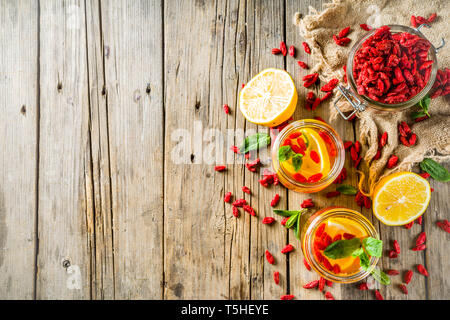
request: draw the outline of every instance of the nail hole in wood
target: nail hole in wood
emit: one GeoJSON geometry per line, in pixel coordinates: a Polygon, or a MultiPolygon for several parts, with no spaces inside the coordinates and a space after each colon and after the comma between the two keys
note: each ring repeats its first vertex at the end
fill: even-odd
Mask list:
{"type": "Polygon", "coordinates": [[[151,90],[151,88],[150,84],[147,84],[146,91],[147,94],[150,94],[151,90]]]}
{"type": "Polygon", "coordinates": [[[103,86],[101,92],[101,93],[103,96],[106,95],[106,90],[105,86],[103,86]]]}
{"type": "Polygon", "coordinates": [[[60,92],[62,89],[62,83],[60,82],[58,82],[57,87],[58,92],[60,92]]]}
{"type": "Polygon", "coordinates": [[[195,158],[195,155],[193,154],[191,154],[190,157],[191,162],[193,163],[195,158]]]}
{"type": "Polygon", "coordinates": [[[195,105],[195,109],[198,110],[200,107],[200,103],[198,100],[195,105]]]}
{"type": "Polygon", "coordinates": [[[66,268],[70,267],[70,265],[71,265],[69,260],[64,260],[62,264],[63,267],[66,268]]]}
{"type": "Polygon", "coordinates": [[[26,113],[26,106],[24,105],[23,104],[20,111],[22,115],[25,115],[26,113]]]}

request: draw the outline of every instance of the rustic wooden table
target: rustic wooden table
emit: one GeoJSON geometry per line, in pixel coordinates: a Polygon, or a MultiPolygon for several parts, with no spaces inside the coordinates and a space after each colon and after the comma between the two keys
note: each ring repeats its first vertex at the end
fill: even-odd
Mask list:
{"type": "MultiPolygon", "coordinates": [[[[291,20],[295,12],[307,13],[309,4],[320,10],[322,1],[275,0],[271,1],[192,1],[152,0],[18,1],[0,1],[0,134],[0,299],[51,299],[277,299],[289,291],[299,299],[324,299],[323,294],[315,290],[304,290],[300,286],[318,276],[304,268],[298,241],[278,224],[270,227],[261,224],[262,217],[273,215],[269,203],[275,193],[281,194],[280,208],[297,209],[302,201],[310,196],[289,191],[281,187],[262,188],[258,182],[260,175],[248,172],[238,157],[225,174],[217,174],[198,148],[187,150],[189,159],[180,164],[173,160],[173,152],[179,142],[177,134],[197,141],[208,128],[224,133],[228,128],[268,132],[246,121],[236,108],[240,86],[265,67],[285,68],[294,78],[300,94],[295,119],[319,116],[329,119],[326,107],[312,112],[302,108],[305,92],[299,81],[301,74],[295,60],[269,54],[283,40],[299,49],[298,57],[308,61],[308,57],[300,50],[302,39],[291,20]],[[227,190],[239,195],[244,184],[254,192],[249,200],[258,213],[257,219],[244,214],[237,220],[221,199],[227,190]],[[267,248],[276,254],[276,266],[268,265],[263,257],[267,248]],[[289,241],[297,249],[286,257],[280,250],[289,241]],[[281,274],[281,285],[275,285],[271,275],[277,269],[281,274]],[[227,117],[221,108],[227,102],[233,111],[227,117]],[[205,129],[196,136],[200,124],[205,129]]],[[[393,286],[380,288],[386,299],[450,299],[448,234],[436,228],[434,221],[445,218],[449,208],[449,185],[431,181],[434,192],[422,226],[416,225],[410,230],[381,225],[367,209],[357,207],[353,197],[344,196],[328,201],[322,192],[311,196],[319,208],[335,204],[357,209],[372,220],[389,247],[396,238],[404,249],[398,259],[383,258],[380,267],[401,269],[401,276],[393,277],[393,286]],[[415,274],[406,297],[397,288],[406,269],[414,269],[417,263],[425,264],[431,274],[428,278],[415,274]],[[415,237],[423,229],[428,235],[428,250],[419,253],[411,252],[415,237]]],[[[373,299],[373,292],[356,290],[355,285],[336,285],[330,290],[337,299],[373,299]]],[[[351,122],[337,121],[333,125],[345,141],[358,137],[358,128],[351,122]]],[[[351,169],[347,182],[356,185],[356,173],[351,169]]],[[[228,143],[237,144],[239,139],[231,137],[228,143]]],[[[226,155],[228,146],[218,153],[226,155]]]]}

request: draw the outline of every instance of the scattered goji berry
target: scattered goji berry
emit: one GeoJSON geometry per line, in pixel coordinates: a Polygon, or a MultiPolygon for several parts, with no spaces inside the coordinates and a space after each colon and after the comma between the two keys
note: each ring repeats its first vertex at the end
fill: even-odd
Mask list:
{"type": "Polygon", "coordinates": [[[216,171],[221,172],[225,170],[226,170],[226,166],[215,166],[214,169],[216,171]]]}
{"type": "Polygon", "coordinates": [[[248,187],[244,186],[243,185],[242,190],[243,192],[249,194],[250,196],[251,192],[250,189],[248,187]]]}
{"type": "Polygon", "coordinates": [[[360,26],[363,30],[368,31],[372,30],[372,27],[368,26],[370,25],[364,24],[360,24],[360,26]]]}
{"type": "Polygon", "coordinates": [[[295,55],[296,51],[294,46],[290,46],[289,49],[289,54],[291,57],[295,57],[295,55]]]}
{"type": "Polygon", "coordinates": [[[361,290],[368,290],[368,287],[366,282],[362,282],[364,283],[360,283],[358,286],[358,289],[361,290]]]}
{"type": "Polygon", "coordinates": [[[333,287],[333,282],[329,280],[326,280],[326,286],[331,287],[333,287]]]}
{"type": "Polygon", "coordinates": [[[397,258],[398,256],[398,254],[399,253],[395,252],[395,250],[390,250],[389,253],[389,258],[392,259],[397,258]]]}
{"type": "Polygon", "coordinates": [[[402,253],[401,252],[400,246],[397,240],[394,240],[393,243],[394,251],[398,254],[402,253]]]}
{"type": "Polygon", "coordinates": [[[422,225],[423,221],[423,217],[421,216],[419,217],[414,221],[416,222],[420,225],[422,225]]]}
{"type": "Polygon", "coordinates": [[[381,135],[379,145],[380,143],[380,147],[384,147],[386,145],[388,137],[388,133],[386,132],[385,132],[381,135]]]}
{"type": "Polygon", "coordinates": [[[325,282],[326,282],[325,278],[321,277],[320,276],[319,283],[319,291],[321,291],[322,292],[325,286],[325,282]]]}
{"type": "Polygon", "coordinates": [[[293,300],[295,296],[293,295],[285,295],[281,296],[280,300],[293,300]]]}
{"type": "Polygon", "coordinates": [[[332,192],[328,192],[326,195],[326,198],[330,198],[339,196],[341,193],[338,191],[330,191],[332,192]]]}
{"type": "Polygon", "coordinates": [[[231,200],[232,194],[231,192],[227,192],[224,196],[224,202],[229,203],[231,200]]]}
{"type": "Polygon", "coordinates": [[[254,210],[251,206],[247,205],[244,205],[243,207],[244,211],[248,213],[253,216],[256,216],[256,214],[254,210]]]}
{"type": "Polygon", "coordinates": [[[430,177],[430,174],[426,172],[422,172],[424,173],[420,173],[419,175],[426,179],[430,177]]]}
{"type": "Polygon", "coordinates": [[[280,199],[280,198],[279,194],[275,194],[275,195],[270,204],[273,207],[277,205],[280,199]]]}
{"type": "Polygon", "coordinates": [[[448,233],[450,233],[450,222],[447,220],[444,220],[436,222],[436,225],[440,228],[448,233]]]}
{"type": "Polygon", "coordinates": [[[278,48],[274,48],[271,50],[272,54],[277,55],[281,53],[281,50],[278,48]]]}
{"type": "Polygon", "coordinates": [[[278,286],[280,279],[280,275],[278,271],[275,271],[273,275],[274,281],[278,286]]]}
{"type": "Polygon", "coordinates": [[[281,41],[280,43],[280,47],[281,53],[284,55],[282,56],[286,56],[287,52],[287,50],[285,42],[281,41]]]}
{"type": "Polygon", "coordinates": [[[398,161],[398,157],[395,155],[391,155],[391,156],[388,161],[387,163],[387,167],[388,169],[392,168],[396,166],[398,161]]]}
{"type": "Polygon", "coordinates": [[[274,221],[275,223],[275,219],[272,217],[265,217],[264,219],[263,217],[262,223],[265,224],[269,224],[269,225],[273,223],[274,221]]]}
{"type": "Polygon", "coordinates": [[[404,225],[404,227],[405,229],[409,229],[413,226],[414,222],[415,221],[413,221],[409,223],[404,225]]]}
{"type": "Polygon", "coordinates": [[[311,50],[309,46],[306,42],[302,42],[302,45],[304,49],[305,53],[310,54],[311,54],[311,50]]]}
{"type": "Polygon", "coordinates": [[[417,267],[417,271],[421,274],[427,277],[429,276],[427,275],[429,275],[427,270],[426,269],[422,264],[418,264],[417,267]]]}
{"type": "Polygon", "coordinates": [[[405,274],[404,279],[404,283],[409,284],[411,280],[413,275],[413,271],[412,270],[408,270],[405,274]]]}
{"type": "Polygon", "coordinates": [[[322,86],[320,90],[323,92],[329,92],[333,90],[337,85],[339,82],[339,80],[335,78],[332,78],[328,83],[323,86],[322,86]]]}
{"type": "Polygon", "coordinates": [[[303,286],[304,289],[312,289],[318,287],[319,283],[319,280],[315,280],[313,281],[312,281],[308,283],[303,286]]]}
{"type": "Polygon", "coordinates": [[[224,104],[223,107],[225,113],[228,114],[230,113],[230,109],[228,105],[226,104],[224,104]]]}
{"type": "Polygon", "coordinates": [[[286,245],[281,251],[281,253],[286,254],[284,253],[288,253],[292,251],[293,251],[294,247],[290,244],[286,245]]]}
{"type": "Polygon", "coordinates": [[[345,37],[349,34],[350,30],[350,26],[347,27],[343,29],[338,33],[338,37],[340,38],[345,37]]]}
{"type": "Polygon", "coordinates": [[[287,221],[289,218],[290,217],[285,217],[285,219],[284,217],[280,223],[281,223],[281,225],[285,226],[287,221]]]}
{"type": "Polygon", "coordinates": [[[238,147],[236,146],[231,146],[230,149],[231,150],[235,153],[238,154],[240,154],[240,151],[238,147]]]}
{"type": "Polygon", "coordinates": [[[321,98],[321,102],[322,102],[330,98],[333,94],[333,92],[331,91],[329,92],[328,92],[321,98]]]}
{"type": "Polygon", "coordinates": [[[232,208],[232,212],[235,217],[239,217],[239,211],[238,207],[234,206],[232,208]]]}
{"type": "Polygon", "coordinates": [[[271,253],[267,250],[265,252],[266,260],[267,260],[269,264],[274,264],[274,258],[271,253]]]}
{"type": "Polygon", "coordinates": [[[307,199],[303,201],[301,205],[302,208],[310,208],[315,206],[314,201],[313,203],[312,199],[307,199]]]}
{"type": "Polygon", "coordinates": [[[303,69],[307,69],[309,68],[307,64],[305,62],[301,61],[297,61],[297,64],[303,69]]]}
{"type": "Polygon", "coordinates": [[[422,244],[418,245],[411,250],[413,251],[422,251],[426,249],[426,245],[425,244],[422,244]]]}
{"type": "Polygon", "coordinates": [[[384,300],[383,296],[381,294],[378,290],[375,289],[374,292],[376,299],[377,300],[384,300]]]}
{"type": "Polygon", "coordinates": [[[387,270],[386,273],[387,274],[393,276],[398,275],[399,273],[399,271],[394,269],[389,269],[391,270],[387,270]]]}
{"type": "Polygon", "coordinates": [[[329,292],[327,291],[325,294],[325,298],[328,300],[335,300],[334,296],[329,292]]]}
{"type": "Polygon", "coordinates": [[[242,206],[247,205],[247,201],[244,199],[239,199],[235,200],[232,204],[233,206],[238,207],[244,207],[242,206]]]}
{"type": "Polygon", "coordinates": [[[355,147],[353,145],[350,149],[350,152],[352,160],[355,161],[357,160],[359,156],[357,152],[355,147]]]}
{"type": "Polygon", "coordinates": [[[408,294],[408,290],[406,286],[407,285],[401,284],[399,284],[399,287],[402,292],[406,295],[408,294]]]}
{"type": "Polygon", "coordinates": [[[418,236],[416,240],[416,246],[418,246],[426,242],[426,234],[425,232],[421,232],[418,236]]]}
{"type": "Polygon", "coordinates": [[[351,141],[346,141],[344,144],[344,146],[345,150],[346,150],[353,146],[353,142],[351,141]]]}

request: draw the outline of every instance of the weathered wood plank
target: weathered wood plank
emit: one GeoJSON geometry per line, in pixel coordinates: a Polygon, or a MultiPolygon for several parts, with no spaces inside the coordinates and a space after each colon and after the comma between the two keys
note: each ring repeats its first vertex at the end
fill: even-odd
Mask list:
{"type": "Polygon", "coordinates": [[[85,27],[84,1],[41,1],[40,6],[40,138],[39,159],[38,242],[37,299],[90,299],[90,238],[92,234],[92,208],[88,192],[86,178],[90,163],[88,155],[88,92],[85,27]]]}
{"type": "Polygon", "coordinates": [[[89,155],[92,160],[87,182],[90,188],[90,193],[93,198],[91,202],[94,208],[93,229],[94,235],[91,246],[96,249],[91,252],[92,276],[92,293],[94,299],[114,299],[114,265],[112,208],[109,151],[108,112],[104,65],[105,51],[101,26],[100,5],[99,0],[88,0],[86,4],[85,12],[86,16],[86,26],[89,91],[89,111],[90,117],[89,126],[89,142],[90,146],[89,155]]]}
{"type": "Polygon", "coordinates": [[[0,6],[0,83],[0,112],[2,116],[0,128],[0,149],[2,153],[0,161],[0,299],[32,299],[34,295],[36,196],[36,175],[37,119],[38,115],[37,86],[38,79],[37,68],[38,42],[37,26],[38,22],[38,9],[35,1],[1,1],[0,6]]]}
{"type": "MultiPolygon", "coordinates": [[[[161,1],[129,1],[102,2],[101,12],[104,44],[105,66],[110,153],[114,248],[115,297],[121,299],[158,299],[162,297],[163,268],[163,159],[164,152],[163,139],[164,128],[163,91],[162,14],[161,1]]],[[[171,264],[178,264],[172,259],[171,264]]],[[[177,88],[177,96],[181,92],[177,88]]]]}

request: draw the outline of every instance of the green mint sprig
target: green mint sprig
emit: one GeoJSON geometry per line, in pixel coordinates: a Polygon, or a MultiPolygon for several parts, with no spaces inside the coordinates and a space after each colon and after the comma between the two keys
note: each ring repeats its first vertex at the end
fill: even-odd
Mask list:
{"type": "MultiPolygon", "coordinates": [[[[361,241],[359,238],[355,238],[347,240],[339,240],[332,243],[324,250],[324,255],[331,259],[339,259],[352,256],[355,257],[359,257],[360,265],[364,270],[368,271],[370,264],[370,256],[381,257],[382,253],[382,247],[383,243],[382,241],[368,236],[361,241]]],[[[371,274],[375,280],[384,285],[390,285],[390,278],[383,272],[376,268],[371,271],[371,274]]]]}
{"type": "Polygon", "coordinates": [[[243,144],[240,149],[241,154],[245,154],[250,151],[257,150],[261,148],[266,147],[271,144],[271,138],[269,134],[265,133],[256,133],[245,138],[243,144]]]}
{"type": "Polygon", "coordinates": [[[411,115],[413,119],[421,118],[422,117],[426,116],[430,117],[429,110],[431,99],[429,95],[427,95],[416,105],[418,106],[422,109],[421,110],[416,112],[411,115]]]}
{"type": "Polygon", "coordinates": [[[420,168],[424,171],[430,174],[430,176],[434,179],[438,181],[445,182],[449,182],[450,180],[450,174],[448,170],[441,165],[435,161],[429,158],[425,158],[420,164],[420,168]]]}
{"type": "Polygon", "coordinates": [[[281,210],[275,209],[274,212],[276,214],[285,217],[289,217],[287,221],[286,220],[285,228],[294,230],[294,234],[296,238],[300,240],[300,221],[301,215],[307,211],[307,209],[306,208],[298,211],[281,210]]]}

